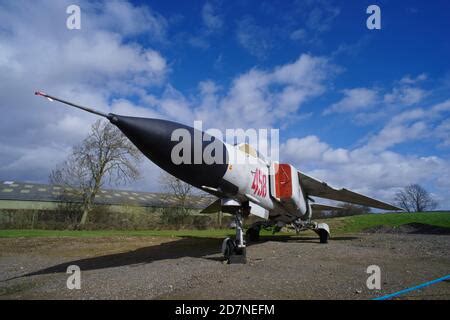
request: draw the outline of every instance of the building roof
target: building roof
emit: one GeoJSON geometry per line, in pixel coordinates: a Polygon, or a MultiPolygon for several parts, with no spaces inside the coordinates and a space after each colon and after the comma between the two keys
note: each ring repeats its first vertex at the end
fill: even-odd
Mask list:
{"type": "MultiPolygon", "coordinates": [[[[61,186],[45,184],[27,183],[11,181],[0,181],[0,200],[33,201],[38,201],[61,202],[62,198],[76,201],[75,189],[65,188],[61,186]]],[[[132,205],[148,207],[164,207],[177,206],[178,201],[175,196],[167,194],[161,193],[140,192],[125,190],[101,189],[97,195],[94,202],[97,204],[118,205],[132,205]]],[[[194,209],[202,209],[209,205],[215,199],[208,195],[206,196],[189,196],[186,207],[194,209]]]]}

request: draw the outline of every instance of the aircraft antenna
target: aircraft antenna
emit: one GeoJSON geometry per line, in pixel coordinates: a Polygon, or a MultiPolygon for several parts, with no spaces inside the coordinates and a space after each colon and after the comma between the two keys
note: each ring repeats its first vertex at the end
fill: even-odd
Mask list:
{"type": "Polygon", "coordinates": [[[35,94],[36,95],[44,97],[51,101],[56,101],[72,106],[91,113],[107,118],[108,118],[108,115],[99,111],[83,106],[69,102],[59,98],[52,96],[40,91],[36,91],[35,94]]]}

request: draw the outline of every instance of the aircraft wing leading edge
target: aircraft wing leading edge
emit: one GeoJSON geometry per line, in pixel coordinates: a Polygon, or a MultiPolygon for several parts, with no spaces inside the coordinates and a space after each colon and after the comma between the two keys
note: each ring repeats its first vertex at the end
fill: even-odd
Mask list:
{"type": "Polygon", "coordinates": [[[311,196],[317,196],[317,197],[340,201],[382,209],[387,210],[403,210],[403,209],[367,196],[345,189],[336,189],[330,186],[326,183],[322,181],[318,180],[299,171],[298,170],[298,175],[301,186],[302,186],[307,194],[311,196]]]}
{"type": "Polygon", "coordinates": [[[201,211],[199,212],[203,214],[206,213],[215,213],[221,211],[221,198],[217,199],[201,211]]]}
{"type": "Polygon", "coordinates": [[[341,210],[345,209],[341,207],[324,204],[312,203],[311,206],[312,210],[315,211],[324,211],[337,210],[341,210]]]}

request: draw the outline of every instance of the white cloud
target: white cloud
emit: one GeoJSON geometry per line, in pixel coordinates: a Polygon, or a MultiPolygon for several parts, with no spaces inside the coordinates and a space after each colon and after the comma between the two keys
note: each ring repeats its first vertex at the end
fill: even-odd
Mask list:
{"type": "Polygon", "coordinates": [[[164,117],[161,114],[149,109],[135,104],[125,99],[114,99],[111,104],[111,112],[113,113],[125,115],[130,116],[140,117],[155,118],[160,118],[164,117]]]}
{"type": "Polygon", "coordinates": [[[417,121],[410,125],[396,124],[389,124],[382,129],[378,134],[371,138],[365,148],[375,151],[379,151],[384,150],[392,146],[402,143],[402,142],[414,140],[418,138],[422,138],[427,131],[427,125],[421,121],[417,121]]]}
{"type": "MultiPolygon", "coordinates": [[[[377,88],[377,97],[372,108],[357,108],[353,112],[349,112],[353,123],[358,126],[363,126],[372,125],[383,121],[388,122],[392,121],[394,114],[397,121],[401,119],[399,117],[399,112],[405,117],[415,117],[415,119],[420,120],[419,118],[426,118],[428,123],[433,117],[437,113],[429,108],[417,107],[418,105],[426,103],[427,98],[433,94],[433,90],[428,90],[418,87],[418,83],[427,79],[426,74],[422,74],[414,78],[405,75],[401,80],[395,82],[391,88],[377,88]],[[414,107],[414,109],[407,109],[407,107],[414,107]]],[[[325,115],[337,112],[337,108],[341,106],[340,103],[345,102],[345,98],[327,109],[322,113],[325,115]],[[332,107],[336,108],[336,112],[333,108],[332,107]]],[[[437,106],[432,108],[447,108],[444,101],[441,106],[437,106]]]]}
{"type": "Polygon", "coordinates": [[[290,35],[291,40],[295,40],[295,41],[299,40],[303,40],[306,39],[307,33],[304,29],[300,28],[292,32],[290,35]]]}
{"type": "Polygon", "coordinates": [[[224,20],[223,15],[218,11],[221,11],[221,1],[213,1],[206,1],[202,7],[200,15],[201,15],[202,24],[203,24],[201,28],[193,34],[189,34],[185,33],[182,37],[187,39],[187,43],[193,47],[201,49],[208,49],[210,46],[210,39],[214,36],[220,34],[223,29],[224,25],[224,20]]]}
{"type": "Polygon", "coordinates": [[[367,47],[372,39],[370,35],[366,34],[361,38],[357,41],[352,43],[341,43],[331,54],[331,56],[335,58],[342,55],[346,55],[352,57],[356,57],[360,53],[362,49],[367,47]]]}
{"type": "MultiPolygon", "coordinates": [[[[38,89],[84,105],[91,106],[105,112],[114,112],[137,116],[168,118],[189,124],[195,119],[203,119],[212,127],[217,127],[217,117],[222,118],[222,127],[257,127],[270,126],[280,121],[288,119],[305,101],[323,92],[325,82],[332,73],[332,67],[326,59],[304,55],[294,62],[268,70],[253,69],[235,78],[227,91],[218,87],[211,81],[201,82],[198,96],[185,96],[165,81],[169,71],[166,59],[154,48],[131,42],[117,33],[127,29],[126,36],[142,30],[131,22],[135,14],[138,22],[148,16],[138,7],[113,3],[116,7],[104,11],[99,7],[83,2],[79,5],[87,10],[83,14],[82,30],[69,30],[65,28],[65,3],[61,2],[56,5],[52,2],[33,3],[15,2],[0,5],[0,17],[7,23],[2,28],[6,30],[0,36],[0,78],[1,110],[4,115],[0,120],[0,156],[3,165],[0,169],[0,177],[10,179],[44,181],[55,164],[66,157],[71,147],[85,137],[91,125],[98,117],[35,97],[32,92],[38,89]],[[166,88],[161,95],[153,95],[149,89],[155,86],[166,88]],[[118,25],[109,20],[107,15],[111,10],[115,12],[111,17],[118,25]],[[127,96],[138,97],[131,101],[127,96]],[[42,161],[37,161],[40,153],[42,161]]],[[[166,27],[163,22],[154,32],[162,35],[166,27]]],[[[152,21],[166,21],[156,13],[152,13],[152,21]]],[[[147,181],[149,188],[156,186],[149,177],[147,181]]]]}
{"type": "Polygon", "coordinates": [[[326,115],[333,113],[341,113],[359,111],[363,109],[367,109],[373,106],[377,101],[377,91],[372,89],[362,88],[356,88],[350,89],[343,90],[344,98],[337,102],[333,104],[322,113],[326,115]]]}
{"type": "Polygon", "coordinates": [[[404,111],[392,116],[385,126],[375,135],[369,138],[368,142],[365,148],[373,150],[384,150],[404,142],[410,142],[416,140],[424,139],[430,137],[436,137],[437,141],[442,140],[441,145],[446,146],[447,137],[445,134],[445,120],[441,122],[441,125],[435,125],[445,116],[446,112],[450,111],[450,99],[436,104],[427,108],[417,108],[404,111]]]}
{"type": "MultiPolygon", "coordinates": [[[[345,187],[387,201],[393,201],[396,190],[412,183],[418,183],[432,188],[441,199],[448,187],[448,183],[442,178],[442,174],[450,171],[450,161],[434,156],[421,157],[412,155],[404,155],[390,151],[374,150],[365,146],[353,149],[338,148],[334,149],[316,136],[309,136],[301,139],[295,138],[288,140],[280,146],[280,157],[283,162],[291,163],[299,169],[336,187],[345,187]]],[[[440,207],[446,208],[450,205],[450,201],[446,199],[440,203],[440,207]]]]}
{"type": "Polygon", "coordinates": [[[223,25],[223,21],[222,17],[218,14],[217,13],[217,8],[210,2],[206,2],[203,7],[202,10],[202,16],[203,22],[207,28],[211,31],[215,31],[221,29],[223,25]]]}
{"type": "Polygon", "coordinates": [[[436,134],[442,141],[441,146],[450,146],[450,119],[446,119],[439,124],[436,129],[436,134]]]}
{"type": "Polygon", "coordinates": [[[426,108],[420,108],[410,109],[399,113],[391,117],[387,124],[375,135],[370,138],[365,148],[373,150],[384,150],[388,148],[404,142],[409,142],[415,140],[419,140],[433,136],[443,140],[443,145],[445,145],[446,138],[445,133],[443,135],[443,129],[445,132],[445,121],[442,122],[443,126],[436,126],[436,122],[440,121],[441,117],[445,117],[445,113],[449,110],[450,112],[450,100],[445,101],[426,108]]]}
{"type": "Polygon", "coordinates": [[[0,37],[0,109],[3,115],[0,119],[0,158],[2,162],[0,177],[5,178],[44,181],[55,164],[65,158],[71,146],[84,138],[96,117],[92,115],[35,97],[34,90],[41,90],[81,104],[92,106],[105,112],[113,110],[125,110],[129,114],[150,114],[145,109],[127,100],[115,101],[114,97],[135,94],[163,83],[169,70],[166,59],[152,47],[131,42],[128,36],[143,34],[152,38],[149,42],[164,41],[167,24],[164,18],[146,7],[134,6],[126,2],[110,1],[105,3],[81,1],[77,3],[81,8],[81,30],[67,30],[66,25],[66,7],[71,3],[67,1],[15,1],[0,3],[0,18],[2,22],[0,37]]]}
{"type": "Polygon", "coordinates": [[[447,112],[450,111],[450,99],[449,99],[445,101],[437,104],[435,105],[431,108],[431,112],[434,114],[443,112],[447,112]]]}
{"type": "Polygon", "coordinates": [[[390,104],[398,104],[408,106],[416,104],[423,100],[424,97],[426,97],[427,93],[425,90],[419,88],[407,87],[403,87],[398,88],[394,88],[391,93],[385,94],[384,98],[384,102],[390,104]]]}
{"type": "Polygon", "coordinates": [[[340,13],[340,9],[332,5],[326,1],[320,1],[319,5],[309,10],[307,14],[306,25],[309,29],[314,30],[318,32],[323,32],[329,30],[334,20],[340,13]]]}
{"type": "Polygon", "coordinates": [[[405,75],[400,81],[401,84],[405,84],[409,85],[418,83],[419,82],[423,81],[427,79],[427,75],[424,73],[420,74],[415,78],[409,75],[405,75]]]}
{"type": "Polygon", "coordinates": [[[191,36],[193,37],[189,37],[188,42],[191,46],[203,49],[205,49],[209,48],[209,44],[205,36],[191,36]]]}
{"type": "Polygon", "coordinates": [[[204,120],[213,125],[217,122],[217,114],[220,114],[222,127],[234,128],[238,127],[247,128],[258,128],[267,127],[289,121],[300,107],[306,101],[323,93],[325,89],[325,82],[334,76],[337,69],[324,58],[302,54],[296,61],[268,70],[253,69],[235,78],[232,83],[230,89],[221,96],[213,82],[208,83],[215,90],[209,91],[204,91],[201,97],[201,108],[195,108],[196,115],[208,116],[204,120]],[[206,104],[205,99],[215,102],[211,105],[206,104]]]}
{"type": "MultiPolygon", "coordinates": [[[[56,57],[58,63],[62,63],[64,68],[55,70],[55,78],[66,72],[75,78],[85,81],[90,78],[92,81],[99,82],[105,80],[110,80],[127,78],[135,83],[142,84],[151,84],[160,83],[164,77],[167,70],[166,61],[158,52],[152,49],[144,49],[137,45],[124,45],[119,36],[106,32],[98,32],[89,37],[74,36],[60,47],[59,56],[56,57]]],[[[49,71],[43,70],[48,77],[49,71]]]]}
{"type": "Polygon", "coordinates": [[[323,155],[323,161],[326,163],[348,163],[350,160],[350,156],[348,150],[342,148],[334,149],[329,148],[329,149],[324,152],[323,155]]]}
{"type": "Polygon", "coordinates": [[[285,160],[290,159],[297,162],[310,161],[315,161],[321,159],[324,152],[329,150],[330,147],[325,143],[321,142],[317,136],[309,136],[302,138],[295,138],[289,139],[284,143],[282,145],[280,149],[280,153],[283,154],[285,160]]]}
{"type": "MultiPolygon", "coordinates": [[[[165,42],[168,25],[167,20],[160,14],[152,10],[147,6],[135,6],[129,2],[116,0],[111,0],[106,2],[78,1],[77,5],[81,7],[82,29],[91,30],[107,30],[113,33],[119,34],[126,37],[140,34],[144,34],[149,41],[156,42],[165,42]]],[[[67,7],[69,1],[62,1],[61,7],[67,7]]]]}
{"type": "MultiPolygon", "coordinates": [[[[33,90],[38,89],[108,112],[114,112],[137,116],[169,118],[188,124],[197,118],[206,122],[204,127],[239,128],[260,128],[283,125],[296,119],[299,109],[307,102],[325,92],[329,81],[339,70],[325,58],[303,54],[293,62],[267,69],[254,68],[235,77],[229,87],[219,86],[210,79],[198,84],[198,94],[184,95],[166,81],[170,63],[151,45],[142,46],[129,40],[132,35],[150,36],[152,41],[164,41],[168,24],[163,17],[147,8],[116,1],[100,6],[83,1],[79,4],[86,10],[81,31],[70,31],[65,28],[65,7],[69,2],[15,2],[0,3],[0,19],[2,23],[0,37],[0,110],[3,115],[0,119],[0,177],[6,179],[44,181],[55,164],[64,159],[72,146],[85,136],[96,117],[64,106],[34,97],[33,90]],[[161,95],[154,94],[150,88],[164,89],[161,95]],[[126,96],[138,97],[132,101],[126,96]]],[[[349,187],[388,199],[394,189],[409,183],[425,181],[436,182],[436,188],[448,187],[448,160],[433,156],[402,155],[391,150],[395,145],[429,136],[436,137],[444,147],[448,144],[448,122],[445,117],[450,109],[450,99],[429,108],[417,108],[394,114],[387,124],[366,141],[366,145],[356,148],[336,148],[322,141],[316,136],[289,139],[281,147],[283,161],[288,161],[334,184],[349,187]]],[[[377,103],[378,89],[355,88],[343,91],[345,97],[332,106],[330,112],[361,111],[377,103]]],[[[416,77],[404,77],[390,93],[392,103],[414,104],[423,100],[424,94],[416,85],[427,78],[421,75],[416,77]]],[[[258,26],[252,20],[243,25],[243,41],[256,55],[271,47],[270,41],[265,43],[264,27],[258,26]]],[[[145,179],[134,185],[144,189],[157,189],[154,177],[160,170],[147,160],[143,166],[145,179]]],[[[220,16],[208,8],[204,13],[206,27],[220,26],[214,18],[220,16]]]]}
{"type": "Polygon", "coordinates": [[[384,103],[389,104],[404,106],[409,106],[417,104],[423,100],[429,93],[429,92],[417,86],[420,83],[427,79],[427,75],[423,73],[414,78],[409,75],[406,75],[399,80],[394,87],[391,92],[384,94],[384,103]]]}
{"type": "Polygon", "coordinates": [[[159,101],[159,109],[163,114],[167,115],[170,119],[177,120],[180,122],[189,123],[193,124],[194,116],[191,110],[190,106],[190,102],[178,91],[170,85],[168,85],[163,93],[162,97],[159,101]]]}
{"type": "Polygon", "coordinates": [[[446,147],[449,142],[450,123],[446,117],[450,108],[450,99],[431,106],[426,109],[418,108],[404,111],[392,116],[390,121],[377,132],[366,140],[365,144],[352,148],[334,148],[316,136],[308,136],[304,138],[291,138],[280,146],[280,158],[295,165],[299,169],[330,183],[335,186],[350,188],[387,201],[392,201],[395,193],[398,189],[412,183],[420,183],[435,194],[440,203],[440,208],[448,208],[450,201],[448,197],[448,172],[450,172],[450,159],[433,155],[423,156],[414,155],[414,150],[404,154],[389,150],[400,144],[432,137],[439,138],[442,147],[446,147]]]}
{"type": "MultiPolygon", "coordinates": [[[[396,114],[402,109],[423,103],[432,92],[419,87],[419,83],[427,79],[426,74],[421,74],[414,78],[408,75],[404,76],[401,80],[395,81],[391,88],[381,87],[374,89],[360,88],[343,90],[344,96],[341,100],[333,104],[323,111],[323,115],[328,115],[334,113],[350,113],[356,125],[366,125],[385,120],[389,121],[392,117],[392,114],[396,114]]],[[[339,51],[339,48],[334,54],[339,51]]]]}
{"type": "Polygon", "coordinates": [[[242,18],[238,23],[236,35],[239,44],[247,51],[252,55],[261,60],[267,57],[269,52],[273,46],[273,39],[271,36],[271,30],[264,26],[257,24],[253,18],[249,16],[242,18]]]}
{"type": "Polygon", "coordinates": [[[321,41],[320,37],[322,33],[330,30],[336,18],[340,13],[340,8],[335,5],[330,1],[326,0],[319,0],[315,1],[298,1],[294,2],[294,6],[290,9],[294,15],[300,17],[296,21],[296,25],[294,29],[290,34],[290,40],[297,41],[301,40],[304,43],[312,45],[320,45],[321,41]]]}

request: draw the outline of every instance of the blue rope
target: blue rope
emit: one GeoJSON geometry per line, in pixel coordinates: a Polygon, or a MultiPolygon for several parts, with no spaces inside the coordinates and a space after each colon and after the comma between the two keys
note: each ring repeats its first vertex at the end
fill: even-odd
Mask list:
{"type": "Polygon", "coordinates": [[[445,280],[450,279],[450,274],[449,274],[445,276],[416,286],[399,291],[394,293],[379,297],[372,299],[375,300],[386,300],[399,295],[412,291],[431,285],[445,280]]]}

